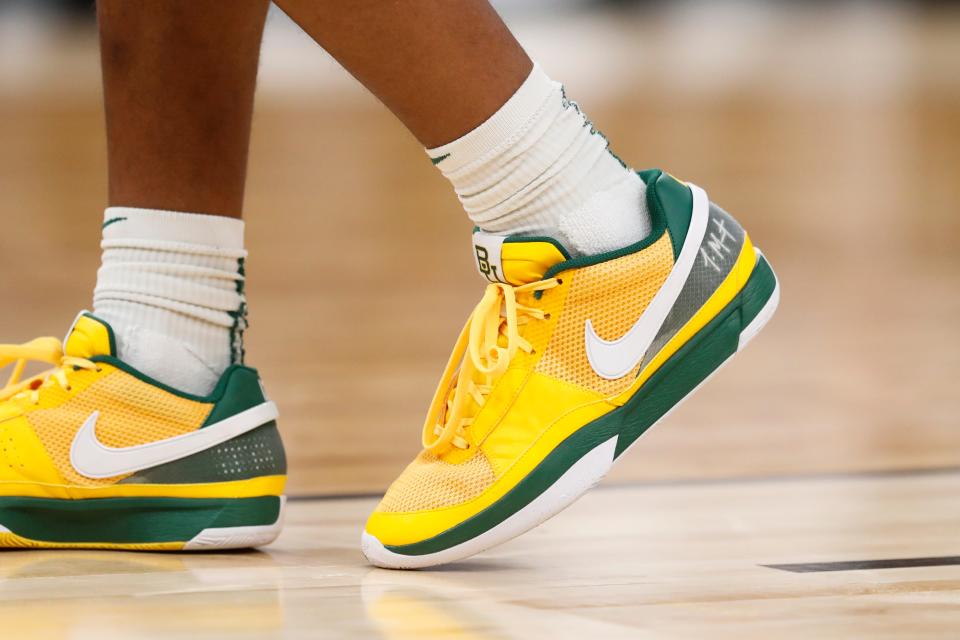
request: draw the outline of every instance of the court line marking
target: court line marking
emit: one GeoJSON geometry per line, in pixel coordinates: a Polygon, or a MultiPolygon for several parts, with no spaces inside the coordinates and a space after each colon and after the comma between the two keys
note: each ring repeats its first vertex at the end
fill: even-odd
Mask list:
{"type": "Polygon", "coordinates": [[[795,573],[808,573],[883,569],[960,565],[960,556],[933,556],[927,557],[863,560],[778,564],[761,564],[762,567],[795,573]]]}

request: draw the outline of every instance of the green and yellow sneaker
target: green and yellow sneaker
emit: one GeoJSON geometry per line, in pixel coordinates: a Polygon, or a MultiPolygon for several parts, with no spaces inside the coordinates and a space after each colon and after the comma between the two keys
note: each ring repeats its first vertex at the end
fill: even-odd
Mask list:
{"type": "Polygon", "coordinates": [[[477,232],[474,243],[479,269],[490,284],[462,331],[423,427],[424,449],[393,484],[367,522],[362,538],[363,551],[372,564],[393,568],[418,568],[459,560],[515,537],[562,510],[600,480],[632,444],[757,334],[772,316],[779,300],[778,282],[769,264],[734,218],[709,201],[705,191],[656,170],[643,172],[654,231],[642,241],[615,252],[572,259],[560,244],[548,238],[501,237],[477,232]]]}
{"type": "Polygon", "coordinates": [[[287,461],[276,424],[277,408],[265,396],[256,370],[243,366],[230,367],[209,397],[197,397],[177,391],[151,379],[117,358],[112,328],[91,314],[81,314],[69,333],[63,351],[58,340],[46,338],[22,345],[0,345],[0,366],[13,366],[12,379],[0,396],[0,547],[137,549],[142,550],[193,550],[239,548],[263,545],[273,541],[280,532],[287,461]],[[18,380],[28,359],[56,364],[54,369],[24,382],[18,380]]]}

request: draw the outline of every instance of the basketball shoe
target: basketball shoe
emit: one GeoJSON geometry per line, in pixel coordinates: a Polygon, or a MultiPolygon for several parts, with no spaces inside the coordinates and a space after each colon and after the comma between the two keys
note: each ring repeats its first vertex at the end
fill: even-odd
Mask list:
{"type": "Polygon", "coordinates": [[[772,315],[780,298],[777,280],[769,264],[734,218],[709,201],[704,191],[657,170],[642,171],[654,230],[645,240],[618,251],[572,259],[561,245],[549,238],[503,237],[477,232],[473,237],[479,270],[490,282],[456,343],[423,427],[423,450],[392,485],[365,525],[361,546],[370,563],[389,568],[419,568],[461,559],[513,538],[562,510],[597,482],[641,435],[755,336],[772,315]]]}
{"type": "Polygon", "coordinates": [[[196,397],[168,387],[139,372],[117,358],[114,335],[108,324],[85,312],[77,318],[63,346],[54,338],[42,338],[23,345],[0,345],[0,366],[13,366],[10,382],[0,394],[0,547],[89,548],[152,550],[198,550],[257,546],[271,542],[280,532],[286,469],[285,454],[276,425],[277,409],[265,396],[256,370],[241,365],[229,367],[209,397],[196,397]],[[54,369],[20,382],[28,360],[50,363],[54,369]]]}

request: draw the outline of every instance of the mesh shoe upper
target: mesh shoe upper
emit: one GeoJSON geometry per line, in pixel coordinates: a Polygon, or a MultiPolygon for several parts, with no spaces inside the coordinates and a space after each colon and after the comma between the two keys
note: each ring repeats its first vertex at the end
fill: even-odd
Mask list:
{"type": "MultiPolygon", "coordinates": [[[[692,316],[731,269],[746,240],[742,228],[720,208],[710,205],[707,235],[676,304],[646,354],[627,374],[612,380],[601,376],[593,367],[585,350],[584,333],[588,319],[598,338],[610,341],[624,335],[640,318],[672,272],[690,220],[690,191],[678,181],[658,172],[651,177],[661,187],[648,190],[652,208],[661,221],[648,242],[609,255],[572,260],[560,252],[544,253],[544,238],[481,239],[476,249],[481,273],[489,280],[519,286],[544,278],[557,278],[559,285],[549,290],[516,294],[516,305],[540,308],[543,320],[532,319],[520,325],[520,334],[532,348],[515,352],[508,369],[472,407],[473,413],[461,438],[467,447],[422,452],[391,486],[375,512],[383,514],[408,514],[484,504],[483,493],[505,475],[527,452],[560,435],[547,433],[552,430],[565,433],[617,407],[619,395],[628,392],[653,354],[660,350],[692,316]],[[666,212],[671,197],[673,211],[666,212]]],[[[438,389],[438,398],[453,391],[438,389]]]]}
{"type": "MultiPolygon", "coordinates": [[[[265,399],[256,371],[244,366],[230,367],[211,396],[202,398],[171,389],[128,367],[114,356],[115,344],[110,326],[89,314],[80,315],[63,348],[58,368],[3,390],[0,409],[0,494],[21,495],[24,491],[64,498],[58,487],[101,491],[95,496],[130,495],[151,491],[143,486],[153,483],[195,485],[273,477],[280,493],[287,465],[275,419],[275,408],[265,399]],[[210,444],[159,457],[130,471],[105,477],[84,475],[75,465],[78,434],[92,420],[95,446],[117,454],[162,443],[173,453],[170,442],[236,416],[240,428],[209,440],[210,444]]],[[[263,492],[263,485],[234,490],[263,492]]],[[[193,493],[204,494],[200,487],[193,493]]]]}

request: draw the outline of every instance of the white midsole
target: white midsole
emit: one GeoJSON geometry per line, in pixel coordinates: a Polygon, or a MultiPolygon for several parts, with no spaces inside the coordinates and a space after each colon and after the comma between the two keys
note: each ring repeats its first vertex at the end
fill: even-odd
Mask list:
{"type": "MultiPolygon", "coordinates": [[[[374,536],[363,530],[361,538],[362,550],[369,561],[377,567],[396,569],[416,569],[442,564],[465,558],[508,541],[540,524],[570,505],[601,480],[623,456],[639,442],[639,437],[618,457],[614,458],[618,435],[592,449],[573,465],[546,490],[528,504],[500,523],[476,537],[438,552],[420,555],[405,555],[390,551],[374,536]]],[[[779,303],[780,288],[777,280],[773,293],[758,314],[740,334],[737,351],[725,360],[652,425],[651,429],[668,416],[712,377],[738,352],[748,344],[771,318],[779,303]]],[[[758,259],[763,254],[757,249],[758,259]]]]}
{"type": "Polygon", "coordinates": [[[273,542],[281,534],[286,504],[286,496],[280,496],[280,507],[276,521],[267,525],[214,528],[205,529],[184,545],[183,551],[196,551],[220,549],[238,549],[264,546],[273,542]]]}
{"type": "Polygon", "coordinates": [[[388,568],[411,569],[446,563],[469,556],[507,541],[525,532],[546,520],[568,506],[603,478],[611,466],[616,448],[616,435],[585,454],[546,490],[530,503],[503,521],[480,535],[462,543],[435,553],[413,556],[394,553],[388,550],[373,536],[364,531],[362,535],[362,551],[373,564],[388,568]]]}

